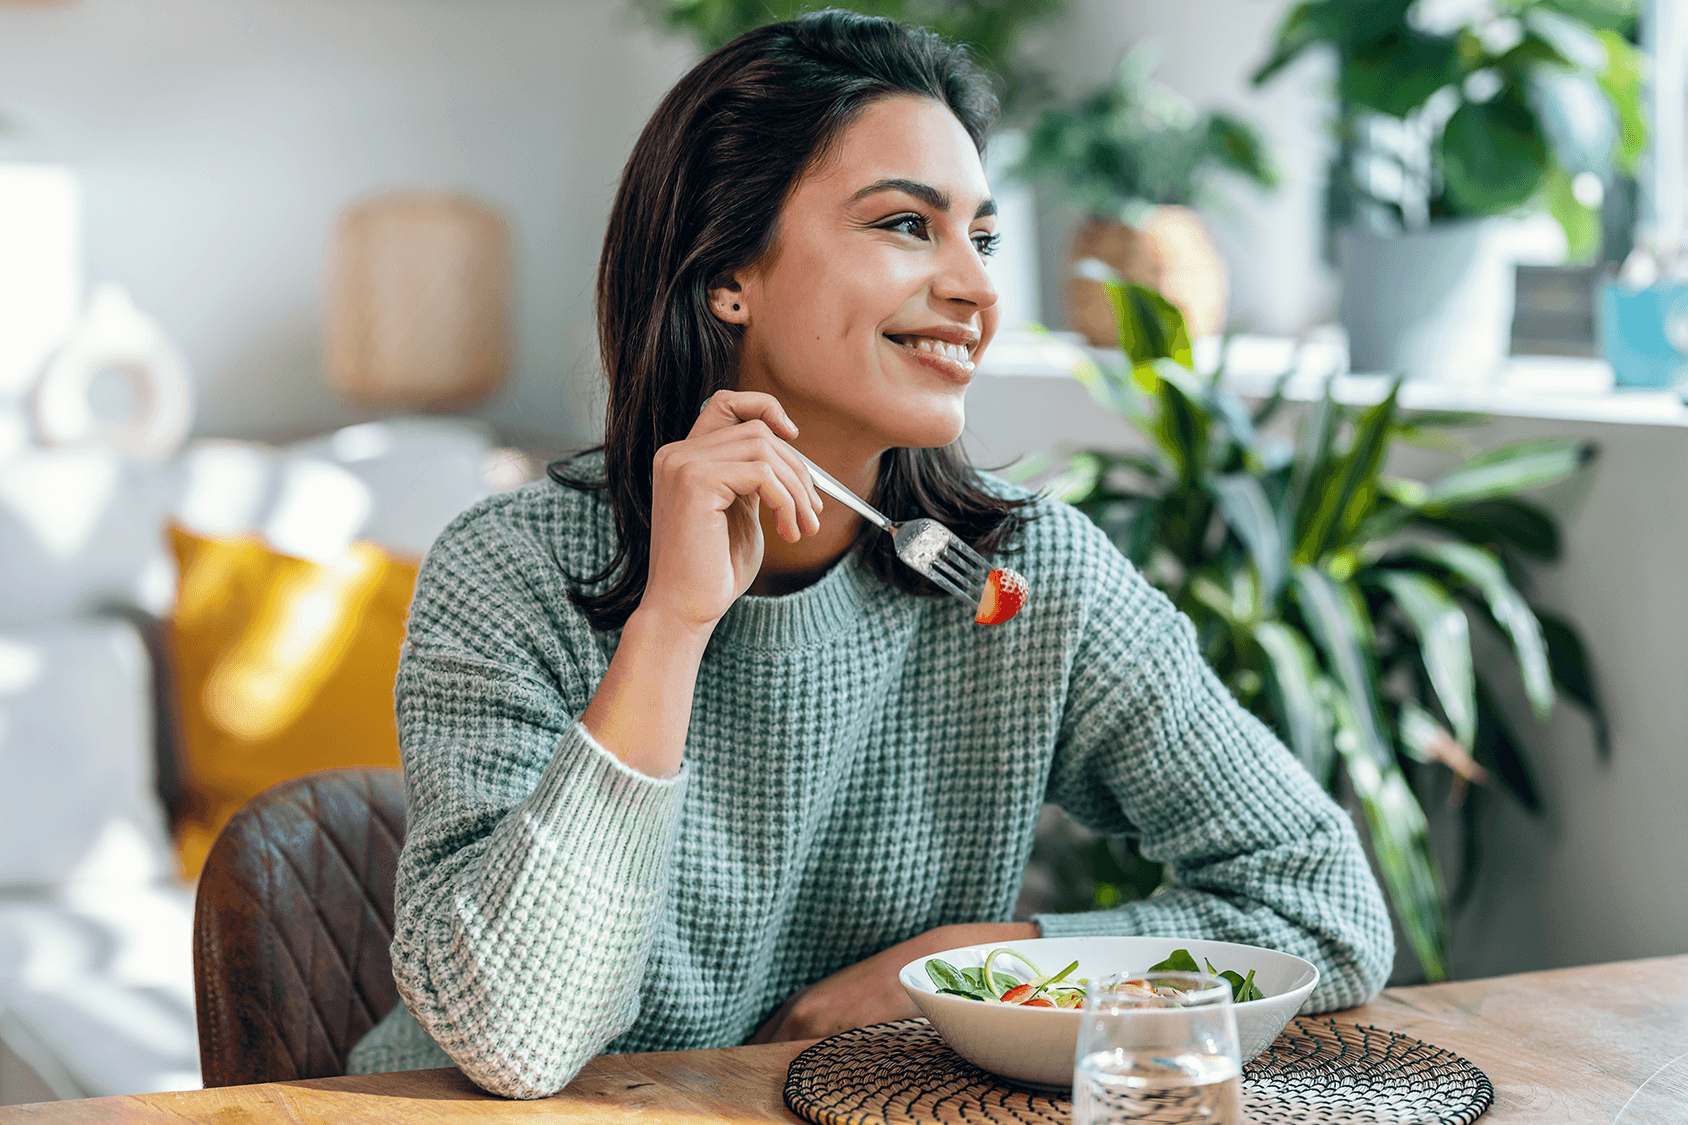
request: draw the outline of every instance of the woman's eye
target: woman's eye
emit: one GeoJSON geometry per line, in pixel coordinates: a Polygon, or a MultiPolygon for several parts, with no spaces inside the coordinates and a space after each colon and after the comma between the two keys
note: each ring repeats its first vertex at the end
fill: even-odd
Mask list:
{"type": "Polygon", "coordinates": [[[887,222],[883,228],[917,237],[924,238],[926,229],[925,219],[918,215],[910,214],[897,217],[887,222]]]}
{"type": "Polygon", "coordinates": [[[979,233],[972,237],[978,253],[982,256],[988,257],[994,254],[997,250],[1001,240],[1001,235],[994,233],[989,234],[979,233]]]}

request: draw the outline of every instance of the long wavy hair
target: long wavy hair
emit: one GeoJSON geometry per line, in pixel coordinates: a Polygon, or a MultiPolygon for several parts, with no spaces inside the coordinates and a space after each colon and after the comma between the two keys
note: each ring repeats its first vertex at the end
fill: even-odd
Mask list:
{"type": "MultiPolygon", "coordinates": [[[[742,329],[712,315],[707,294],[717,279],[763,260],[773,247],[779,214],[804,172],[823,161],[842,131],[873,101],[903,93],[929,98],[949,107],[981,153],[998,107],[990,84],[963,47],[886,19],[829,9],[750,31],[702,60],[664,98],[637,141],[619,183],[599,264],[596,301],[600,350],[608,388],[602,476],[586,473],[579,459],[551,464],[549,473],[559,484],[607,492],[619,544],[613,556],[597,574],[580,576],[573,597],[596,629],[618,629],[638,606],[647,582],[650,551],[653,458],[660,447],[686,437],[708,395],[734,386],[742,329]]],[[[883,454],[871,503],[895,520],[931,515],[985,553],[1008,549],[1026,519],[1023,502],[990,491],[954,445],[936,449],[896,448],[883,454]]],[[[870,571],[894,586],[920,595],[937,588],[896,560],[889,538],[866,523],[856,545],[870,571]]]]}

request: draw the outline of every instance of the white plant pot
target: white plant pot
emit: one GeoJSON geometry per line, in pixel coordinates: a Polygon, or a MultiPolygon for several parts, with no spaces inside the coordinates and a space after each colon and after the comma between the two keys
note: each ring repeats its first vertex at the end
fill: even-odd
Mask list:
{"type": "Polygon", "coordinates": [[[1402,373],[1411,379],[1482,384],[1496,373],[1508,356],[1515,297],[1514,254],[1511,223],[1498,218],[1435,225],[1426,230],[1396,236],[1355,229],[1337,233],[1337,255],[1344,282],[1339,316],[1349,338],[1350,364],[1353,371],[1402,373]]]}

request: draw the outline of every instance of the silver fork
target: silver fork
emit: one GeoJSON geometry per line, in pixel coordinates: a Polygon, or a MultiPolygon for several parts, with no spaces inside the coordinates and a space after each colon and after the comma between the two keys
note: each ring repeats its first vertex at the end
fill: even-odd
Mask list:
{"type": "Polygon", "coordinates": [[[819,489],[844,503],[866,519],[893,536],[894,550],[900,560],[977,611],[983,599],[991,566],[986,559],[942,524],[929,518],[919,518],[899,524],[890,520],[799,452],[819,489]]]}

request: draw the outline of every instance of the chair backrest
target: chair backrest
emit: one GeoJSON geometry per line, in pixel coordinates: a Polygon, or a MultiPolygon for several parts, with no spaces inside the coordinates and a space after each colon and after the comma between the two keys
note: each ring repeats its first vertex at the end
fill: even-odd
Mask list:
{"type": "Polygon", "coordinates": [[[279,784],[250,801],[224,827],[211,849],[198,886],[194,926],[194,963],[197,1017],[204,1086],[211,1087],[340,1075],[356,1042],[398,1002],[390,961],[395,871],[405,825],[402,777],[396,769],[354,768],[317,772],[279,784]]]}

